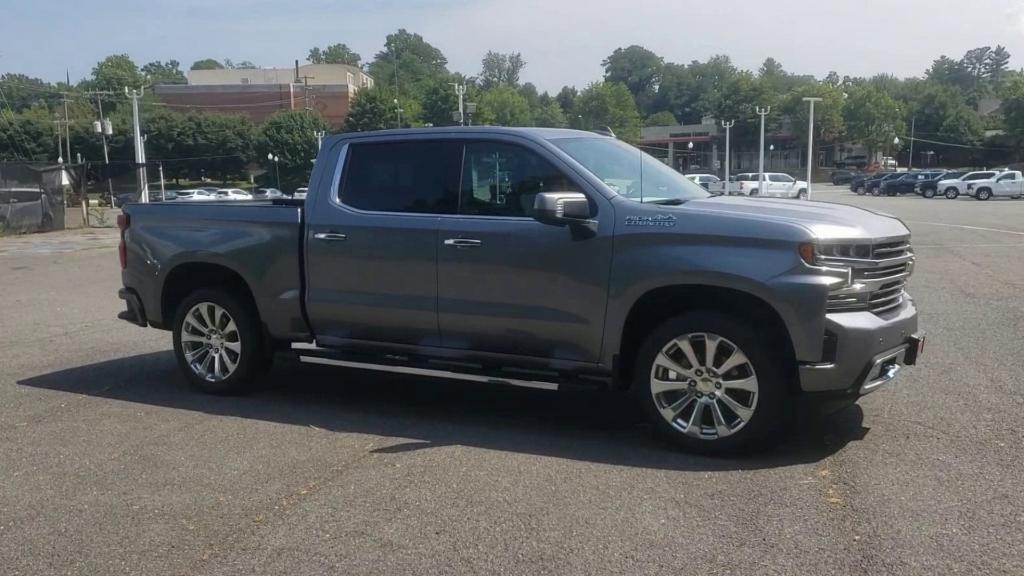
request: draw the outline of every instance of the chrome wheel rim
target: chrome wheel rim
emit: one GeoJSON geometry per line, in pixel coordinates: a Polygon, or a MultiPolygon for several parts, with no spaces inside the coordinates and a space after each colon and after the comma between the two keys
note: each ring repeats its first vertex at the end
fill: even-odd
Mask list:
{"type": "Polygon", "coordinates": [[[219,382],[231,376],[237,368],[241,357],[241,345],[240,334],[236,323],[230,315],[223,307],[211,302],[201,302],[192,307],[186,315],[181,327],[180,335],[182,350],[186,361],[196,375],[210,382],[219,382]]]}
{"type": "Polygon", "coordinates": [[[754,415],[759,397],[757,376],[747,355],[735,344],[727,339],[712,333],[691,333],[674,338],[660,350],[653,363],[650,373],[650,387],[653,401],[660,414],[672,427],[688,436],[703,440],[714,440],[730,436],[743,428],[754,415]]]}

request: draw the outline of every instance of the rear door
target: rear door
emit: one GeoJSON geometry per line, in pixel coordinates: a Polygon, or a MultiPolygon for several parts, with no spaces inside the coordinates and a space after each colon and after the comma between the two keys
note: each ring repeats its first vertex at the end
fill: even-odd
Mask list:
{"type": "Polygon", "coordinates": [[[319,343],[330,346],[355,341],[434,346],[440,343],[437,321],[437,216],[456,212],[460,147],[452,141],[359,139],[336,144],[340,162],[330,182],[322,183],[307,217],[306,300],[308,316],[319,343]]]}
{"type": "Polygon", "coordinates": [[[443,346],[463,350],[591,362],[599,359],[604,322],[612,246],[610,207],[597,216],[599,227],[596,236],[582,237],[569,228],[542,224],[532,218],[535,195],[541,192],[583,192],[589,196],[596,212],[605,202],[553,155],[531,143],[497,138],[465,141],[458,216],[442,216],[438,244],[438,313],[443,346]]]}

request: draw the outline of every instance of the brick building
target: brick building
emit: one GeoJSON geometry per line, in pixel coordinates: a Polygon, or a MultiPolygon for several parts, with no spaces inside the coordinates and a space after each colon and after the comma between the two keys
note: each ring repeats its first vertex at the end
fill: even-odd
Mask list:
{"type": "Polygon", "coordinates": [[[373,79],[357,67],[337,64],[313,64],[292,68],[193,70],[188,72],[188,85],[160,85],[155,87],[156,96],[171,108],[182,112],[192,110],[213,113],[240,113],[248,116],[258,123],[283,110],[302,110],[308,107],[318,111],[333,128],[340,128],[348,114],[352,99],[359,89],[373,87],[373,79]]]}

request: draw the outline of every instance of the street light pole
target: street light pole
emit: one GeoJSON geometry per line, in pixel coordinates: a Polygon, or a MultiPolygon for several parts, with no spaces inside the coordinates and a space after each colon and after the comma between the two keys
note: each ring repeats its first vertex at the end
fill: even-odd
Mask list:
{"type": "Polygon", "coordinates": [[[133,133],[135,145],[135,159],[137,167],[137,177],[139,182],[140,194],[140,202],[145,203],[149,203],[148,179],[145,167],[145,158],[144,145],[140,126],[138,100],[144,95],[144,88],[137,90],[130,90],[125,86],[125,93],[132,99],[133,129],[133,133]]]}
{"type": "Polygon", "coordinates": [[[812,186],[812,170],[814,154],[813,141],[814,119],[814,111],[815,103],[823,100],[819,97],[804,97],[802,100],[809,103],[809,116],[808,139],[807,172],[807,200],[811,200],[812,186]]]}
{"type": "Polygon", "coordinates": [[[735,125],[735,120],[727,122],[723,120],[721,125],[726,129],[725,150],[725,158],[724,177],[726,194],[728,194],[730,173],[730,129],[735,125]]]}
{"type": "Polygon", "coordinates": [[[771,107],[769,106],[764,108],[760,107],[755,108],[756,113],[760,116],[760,131],[759,154],[759,167],[758,190],[759,194],[763,193],[765,180],[764,167],[765,156],[764,152],[765,130],[765,118],[771,111],[771,107]]]}
{"type": "Polygon", "coordinates": [[[267,159],[273,162],[275,167],[276,181],[277,185],[277,189],[280,190],[281,188],[279,169],[279,156],[275,155],[272,152],[267,154],[267,159]]]}
{"type": "Polygon", "coordinates": [[[908,164],[908,173],[912,168],[913,156],[915,135],[916,127],[916,115],[912,117],[912,129],[910,139],[909,149],[908,164]]]}

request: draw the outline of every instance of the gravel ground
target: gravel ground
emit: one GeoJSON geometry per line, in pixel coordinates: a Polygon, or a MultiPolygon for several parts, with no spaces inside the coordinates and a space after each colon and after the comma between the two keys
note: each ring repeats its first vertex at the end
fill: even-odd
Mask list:
{"type": "Polygon", "coordinates": [[[800,424],[791,440],[769,453],[742,459],[708,459],[665,450],[616,396],[592,393],[552,393],[280,365],[259,391],[241,398],[207,397],[189,390],[176,372],[169,334],[118,322],[116,231],[92,230],[0,239],[0,351],[0,573],[14,575],[75,574],[808,574],[1024,574],[1024,433],[1019,425],[1024,395],[1024,202],[859,197],[827,185],[816,189],[816,198],[874,208],[903,217],[914,233],[919,265],[910,285],[930,340],[921,366],[904,371],[899,382],[826,421],[800,424]]]}

